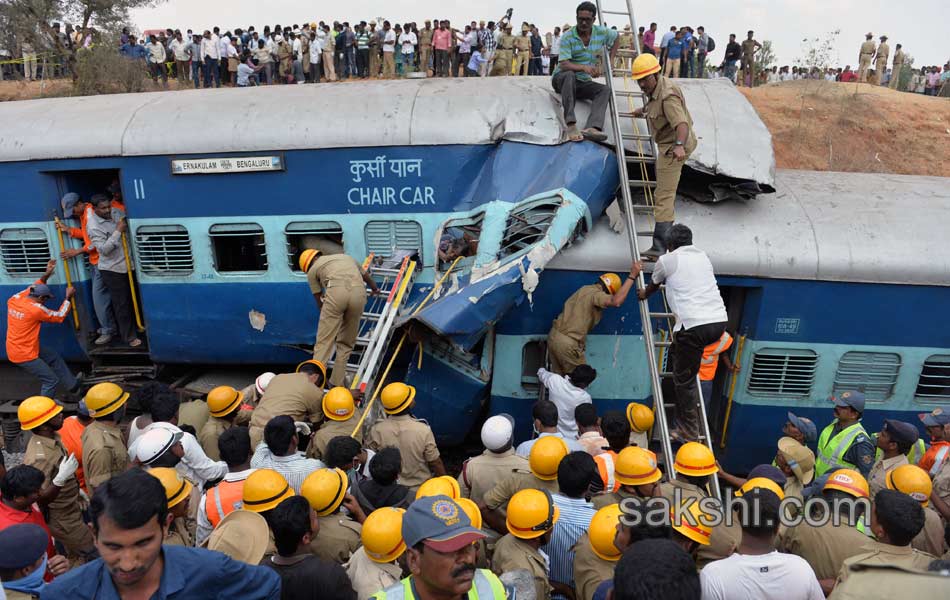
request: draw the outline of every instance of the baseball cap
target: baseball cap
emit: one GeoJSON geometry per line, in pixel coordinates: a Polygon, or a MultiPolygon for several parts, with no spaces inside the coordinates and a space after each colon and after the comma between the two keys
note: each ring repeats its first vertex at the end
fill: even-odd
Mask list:
{"type": "Polygon", "coordinates": [[[781,487],[785,486],[787,482],[787,476],[778,468],[769,464],[762,464],[755,467],[748,473],[748,479],[763,478],[769,479],[777,484],[781,487]]]}
{"type": "Polygon", "coordinates": [[[36,297],[51,297],[54,295],[48,285],[40,283],[35,285],[31,286],[30,291],[30,295],[36,297]]]}
{"type": "Polygon", "coordinates": [[[73,209],[80,199],[79,193],[70,192],[65,194],[62,198],[61,203],[64,215],[69,216],[73,209]]]}
{"type": "Polygon", "coordinates": [[[778,442],[778,450],[784,457],[789,466],[801,483],[806,485],[810,483],[814,477],[815,455],[808,447],[801,444],[796,440],[789,437],[781,437],[778,442]]]}
{"type": "Polygon", "coordinates": [[[9,570],[17,570],[31,565],[37,561],[46,551],[49,540],[47,533],[41,526],[31,523],[20,523],[8,527],[0,531],[0,569],[9,570]]]}
{"type": "Polygon", "coordinates": [[[438,552],[455,552],[487,536],[482,531],[472,526],[470,519],[460,505],[444,494],[419,498],[409,506],[403,518],[402,533],[407,547],[412,547],[421,542],[438,552]]]}
{"type": "Polygon", "coordinates": [[[789,411],[787,414],[788,419],[795,427],[801,431],[807,443],[815,442],[817,439],[817,427],[813,421],[807,418],[797,416],[793,412],[789,411]]]}
{"type": "Polygon", "coordinates": [[[894,442],[902,444],[914,444],[919,438],[919,432],[915,426],[909,423],[892,419],[884,419],[884,423],[881,432],[886,431],[894,442]]]}
{"type": "Polygon", "coordinates": [[[859,412],[859,413],[863,413],[865,408],[865,396],[862,392],[856,391],[845,391],[839,394],[831,396],[830,399],[837,407],[850,407],[859,412]]]}
{"type": "Polygon", "coordinates": [[[939,427],[950,423],[950,414],[944,413],[941,408],[936,408],[930,413],[919,414],[919,418],[925,427],[939,427]]]}

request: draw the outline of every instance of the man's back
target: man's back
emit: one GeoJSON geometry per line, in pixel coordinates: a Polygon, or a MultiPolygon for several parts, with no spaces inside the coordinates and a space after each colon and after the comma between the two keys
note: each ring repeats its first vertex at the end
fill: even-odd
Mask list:
{"type": "Polygon", "coordinates": [[[320,419],[322,415],[322,390],[310,382],[307,375],[303,373],[287,373],[277,375],[270,383],[259,404],[254,410],[250,423],[252,444],[256,445],[263,437],[263,429],[271,418],[280,415],[289,415],[296,421],[300,421],[310,418],[320,419]]]}
{"type": "Polygon", "coordinates": [[[700,573],[703,600],[822,600],[824,595],[811,567],[800,557],[773,551],[763,555],[750,555],[734,554],[724,559],[707,564],[700,573]]]}
{"type": "Polygon", "coordinates": [[[428,463],[437,460],[440,455],[431,429],[427,424],[408,415],[390,416],[374,425],[369,434],[369,446],[375,450],[388,446],[395,446],[401,451],[402,467],[398,482],[410,487],[418,486],[431,477],[428,463]]]}
{"type": "Polygon", "coordinates": [[[677,330],[681,327],[690,328],[704,324],[722,322],[727,320],[726,310],[715,277],[713,267],[706,253],[692,245],[678,247],[672,252],[659,257],[653,275],[653,281],[666,284],[668,302],[677,319],[677,330]]]}
{"type": "Polygon", "coordinates": [[[481,455],[471,458],[463,463],[461,472],[458,477],[462,496],[479,502],[483,501],[486,493],[501,479],[511,473],[513,469],[527,470],[529,466],[527,459],[521,456],[516,455],[512,448],[503,453],[494,453],[487,450],[481,455]]]}
{"type": "Polygon", "coordinates": [[[550,558],[550,565],[551,580],[568,584],[572,584],[574,577],[573,567],[574,557],[573,548],[583,534],[589,529],[591,521],[596,511],[590,502],[582,498],[571,498],[555,492],[552,496],[554,503],[560,510],[560,517],[552,529],[550,542],[542,548],[550,558]]]}
{"type": "Polygon", "coordinates": [[[802,557],[809,563],[818,579],[833,579],[837,577],[842,565],[846,559],[865,552],[864,546],[870,543],[871,539],[853,527],[846,525],[834,526],[831,522],[815,527],[803,522],[798,525],[787,529],[782,536],[781,547],[782,551],[802,557]]]}

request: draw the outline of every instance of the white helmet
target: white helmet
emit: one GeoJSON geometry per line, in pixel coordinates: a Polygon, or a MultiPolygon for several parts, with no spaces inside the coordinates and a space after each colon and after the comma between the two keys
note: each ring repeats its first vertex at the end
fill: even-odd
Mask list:
{"type": "Polygon", "coordinates": [[[481,431],[481,440],[484,447],[489,450],[494,451],[502,449],[511,442],[513,434],[513,420],[511,416],[506,414],[500,414],[488,418],[483,425],[481,431]]]}
{"type": "Polygon", "coordinates": [[[272,372],[265,372],[256,378],[255,383],[255,387],[258,393],[262,395],[271,381],[276,375],[272,372]]]}
{"type": "Polygon", "coordinates": [[[169,429],[156,427],[144,432],[137,438],[129,449],[129,454],[131,459],[140,463],[144,466],[148,466],[164,454],[180,441],[184,434],[180,431],[175,432],[169,429]]]}

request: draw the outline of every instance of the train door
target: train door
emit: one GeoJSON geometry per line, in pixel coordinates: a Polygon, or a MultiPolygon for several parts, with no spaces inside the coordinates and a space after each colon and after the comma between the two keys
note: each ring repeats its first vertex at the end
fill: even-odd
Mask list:
{"type": "MultiPolygon", "coordinates": [[[[733,390],[733,383],[739,375],[731,372],[720,363],[717,369],[712,389],[711,398],[706,399],[706,409],[712,437],[714,441],[720,441],[728,404],[733,390]]],[[[745,287],[733,286],[720,286],[720,291],[726,307],[728,320],[726,329],[734,339],[732,344],[727,353],[729,359],[735,361],[738,357],[738,350],[744,333],[741,329],[743,310],[749,289],[745,287]]],[[[743,365],[739,364],[741,370],[743,365]]]]}

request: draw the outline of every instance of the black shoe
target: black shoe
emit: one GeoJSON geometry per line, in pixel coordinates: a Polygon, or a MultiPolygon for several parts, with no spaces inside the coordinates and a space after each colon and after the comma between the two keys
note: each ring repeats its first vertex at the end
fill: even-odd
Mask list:
{"type": "Polygon", "coordinates": [[[75,395],[79,395],[81,391],[83,381],[85,377],[83,373],[80,372],[75,376],[76,382],[75,386],[67,391],[71,394],[75,395]]]}

